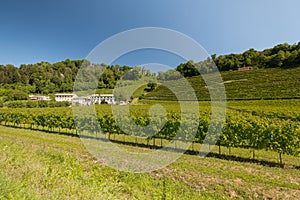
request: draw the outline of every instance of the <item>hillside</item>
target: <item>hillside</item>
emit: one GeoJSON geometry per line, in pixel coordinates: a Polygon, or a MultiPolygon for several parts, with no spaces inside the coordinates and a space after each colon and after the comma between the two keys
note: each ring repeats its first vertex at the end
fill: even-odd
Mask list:
{"type": "MultiPolygon", "coordinates": [[[[250,71],[231,71],[221,72],[221,74],[224,84],[226,90],[227,100],[266,99],[289,99],[300,98],[300,67],[286,69],[278,68],[262,69],[258,69],[250,71]]],[[[210,100],[208,90],[202,76],[195,76],[187,78],[196,93],[198,100],[210,100]]],[[[143,96],[143,99],[152,100],[176,100],[175,95],[168,89],[161,84],[156,90],[148,93],[143,96]]],[[[184,83],[178,79],[174,81],[167,81],[166,84],[176,88],[176,91],[184,93],[185,91],[184,83]]]]}
{"type": "MultiPolygon", "coordinates": [[[[78,70],[83,66],[89,66],[94,67],[98,70],[105,69],[99,81],[97,89],[113,89],[116,85],[117,81],[121,79],[126,80],[137,80],[143,77],[153,77],[157,74],[157,79],[164,80],[169,80],[173,79],[180,74],[185,77],[190,77],[199,75],[199,71],[204,72],[211,72],[216,65],[220,71],[236,70],[243,67],[251,67],[257,69],[277,68],[290,69],[300,65],[300,42],[292,45],[285,43],[279,44],[271,48],[260,51],[250,49],[242,53],[238,54],[218,55],[220,56],[213,55],[205,60],[198,62],[190,61],[174,66],[174,70],[170,70],[156,74],[142,67],[111,65],[96,63],[91,63],[86,60],[72,60],[68,59],[56,63],[42,62],[31,64],[22,64],[18,67],[11,64],[3,65],[0,64],[0,96],[6,96],[14,90],[25,93],[25,96],[35,93],[40,94],[50,94],[58,92],[72,92],[78,70]]],[[[224,72],[224,77],[228,74],[224,72]]],[[[21,100],[19,99],[9,99],[12,100],[21,100]]],[[[227,80],[232,81],[231,78],[227,80]]]]}

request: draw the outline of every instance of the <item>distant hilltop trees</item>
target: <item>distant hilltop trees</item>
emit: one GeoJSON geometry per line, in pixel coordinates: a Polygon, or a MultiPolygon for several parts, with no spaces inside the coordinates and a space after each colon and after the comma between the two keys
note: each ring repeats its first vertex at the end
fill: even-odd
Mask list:
{"type": "MultiPolygon", "coordinates": [[[[192,61],[188,61],[187,63],[183,63],[176,67],[176,71],[185,77],[189,77],[199,75],[201,71],[201,73],[207,73],[212,71],[217,65],[218,70],[222,71],[237,70],[242,69],[269,68],[287,68],[296,67],[300,66],[300,43],[291,45],[285,43],[277,45],[272,48],[266,49],[262,51],[257,51],[252,48],[240,54],[234,54],[222,55],[218,56],[214,54],[206,60],[196,63],[192,61]]],[[[171,70],[165,74],[166,78],[170,80],[175,79],[174,76],[179,76],[171,70]]],[[[163,73],[159,75],[163,78],[163,73]]]]}
{"type": "Polygon", "coordinates": [[[281,68],[287,68],[300,66],[300,42],[297,44],[290,45],[287,43],[277,45],[272,48],[266,49],[262,51],[257,51],[252,48],[240,54],[233,54],[217,56],[212,54],[212,59],[221,71],[236,70],[242,67],[270,68],[280,67],[281,68]]]}

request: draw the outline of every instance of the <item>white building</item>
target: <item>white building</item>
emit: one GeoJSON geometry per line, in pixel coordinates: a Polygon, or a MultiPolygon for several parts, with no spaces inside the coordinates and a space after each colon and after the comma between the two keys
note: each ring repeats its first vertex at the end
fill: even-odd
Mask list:
{"type": "Polygon", "coordinates": [[[49,96],[43,96],[29,95],[29,99],[35,101],[42,100],[46,101],[50,101],[51,100],[49,96]]]}
{"type": "Polygon", "coordinates": [[[67,101],[71,103],[73,98],[77,97],[77,95],[75,94],[59,93],[55,94],[55,100],[60,102],[63,101],[67,101]]]}
{"type": "Polygon", "coordinates": [[[73,97],[72,99],[72,103],[73,107],[75,105],[85,106],[86,105],[91,105],[91,101],[89,97],[73,97]]]}
{"type": "Polygon", "coordinates": [[[94,95],[90,95],[89,97],[92,102],[95,103],[101,104],[101,103],[103,100],[109,104],[115,104],[115,98],[113,94],[92,94],[94,95]]]}
{"type": "Polygon", "coordinates": [[[130,103],[127,101],[121,101],[120,100],[119,105],[128,105],[130,103]]]}

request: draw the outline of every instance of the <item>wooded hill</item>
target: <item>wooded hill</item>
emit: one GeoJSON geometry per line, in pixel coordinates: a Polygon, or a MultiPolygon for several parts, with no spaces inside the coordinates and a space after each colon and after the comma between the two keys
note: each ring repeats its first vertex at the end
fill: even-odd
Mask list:
{"type": "MultiPolygon", "coordinates": [[[[10,64],[6,65],[0,65],[0,96],[8,97],[4,100],[21,100],[25,98],[30,94],[49,94],[57,92],[72,92],[75,79],[78,71],[84,60],[67,60],[52,64],[47,62],[41,62],[34,64],[26,64],[16,67],[10,64]]],[[[220,71],[234,71],[242,67],[249,66],[255,69],[280,68],[292,68],[300,66],[300,43],[291,45],[286,43],[277,45],[271,48],[260,51],[250,49],[240,54],[231,54],[218,56],[214,55],[204,61],[196,63],[192,61],[181,64],[172,70],[165,72],[159,72],[156,76],[158,80],[173,80],[182,77],[191,77],[199,75],[199,71],[205,73],[212,72],[214,62],[220,71]]],[[[99,81],[98,88],[114,88],[117,81],[122,77],[124,79],[135,80],[145,76],[154,76],[150,71],[140,67],[121,66],[117,65],[111,66],[100,64],[106,69],[99,81]]],[[[287,76],[282,76],[282,82],[279,86],[288,89],[289,85],[285,85],[284,80],[289,79],[289,76],[297,76],[291,73],[298,73],[297,69],[296,71],[288,72],[287,76]]],[[[247,82],[248,87],[260,88],[261,82],[251,82],[247,82]]],[[[237,96],[234,98],[241,98],[245,95],[236,90],[237,96]]],[[[258,73],[265,73],[271,76],[273,71],[261,71],[258,73]]],[[[281,74],[276,74],[277,78],[281,78],[281,74]]],[[[277,72],[285,74],[285,71],[274,71],[277,72]]],[[[290,92],[294,97],[297,93],[290,92]]],[[[257,95],[253,95],[249,98],[258,97],[257,95]]],[[[275,81],[270,78],[269,82],[275,81]]],[[[234,74],[228,74],[229,77],[234,74]]],[[[227,76],[227,72],[223,75],[227,76]]],[[[255,71],[253,75],[256,76],[255,71]]],[[[289,96],[289,94],[283,96],[289,96]]],[[[228,79],[225,77],[224,80],[228,79]]]]}

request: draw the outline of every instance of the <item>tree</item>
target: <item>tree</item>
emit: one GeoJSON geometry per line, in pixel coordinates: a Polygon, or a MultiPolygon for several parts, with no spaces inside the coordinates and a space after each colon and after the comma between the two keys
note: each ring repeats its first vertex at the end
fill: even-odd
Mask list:
{"type": "Polygon", "coordinates": [[[13,91],[11,94],[11,100],[27,100],[29,98],[28,94],[22,91],[16,90],[17,91],[13,91]]]}
{"type": "Polygon", "coordinates": [[[158,74],[157,79],[160,80],[165,80],[165,73],[161,71],[159,71],[158,74]]]}
{"type": "Polygon", "coordinates": [[[272,66],[276,67],[280,67],[282,66],[285,59],[285,53],[281,50],[276,54],[275,54],[271,57],[270,64],[272,66]]]}
{"type": "Polygon", "coordinates": [[[123,80],[138,80],[142,77],[141,68],[139,67],[134,67],[133,69],[129,71],[123,76],[123,80]]]}
{"type": "Polygon", "coordinates": [[[101,102],[101,104],[107,104],[106,100],[104,99],[102,99],[101,102]]]}
{"type": "Polygon", "coordinates": [[[149,91],[152,91],[156,89],[157,87],[157,83],[152,80],[150,80],[147,85],[149,87],[149,91]]]}
{"type": "Polygon", "coordinates": [[[187,63],[183,63],[179,65],[176,69],[179,73],[180,72],[184,77],[188,77],[200,75],[199,71],[196,68],[193,61],[188,61],[187,63]]]}

